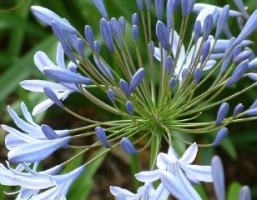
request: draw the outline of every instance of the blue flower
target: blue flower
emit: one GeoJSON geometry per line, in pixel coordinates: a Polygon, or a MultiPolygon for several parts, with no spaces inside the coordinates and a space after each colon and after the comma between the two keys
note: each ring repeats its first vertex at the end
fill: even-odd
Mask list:
{"type": "MultiPolygon", "coordinates": [[[[73,83],[65,83],[61,81],[58,83],[53,82],[44,80],[25,80],[20,82],[20,85],[25,89],[34,92],[38,92],[42,93],[44,92],[44,88],[48,87],[49,88],[55,93],[58,99],[64,101],[70,94],[75,92],[79,92],[79,90],[77,86],[73,83]]],[[[46,73],[46,70],[51,71],[51,69],[55,70],[59,70],[56,72],[62,72],[60,71],[66,70],[72,73],[71,70],[76,69],[76,65],[72,62],[67,66],[67,70],[65,64],[64,59],[64,52],[60,43],[59,43],[57,48],[56,57],[57,65],[54,64],[48,57],[44,52],[40,51],[36,53],[34,57],[34,61],[38,69],[44,74],[46,73]]],[[[47,99],[35,106],[32,113],[34,115],[36,115],[42,112],[47,109],[52,105],[55,103],[50,99],[47,99]]]]}
{"type": "Polygon", "coordinates": [[[200,199],[200,197],[197,193],[192,186],[190,182],[196,183],[199,181],[212,182],[211,166],[192,165],[191,163],[193,162],[196,156],[198,148],[195,142],[187,149],[181,158],[178,158],[176,153],[172,147],[169,148],[168,154],[163,153],[159,153],[157,160],[157,165],[158,169],[151,171],[144,171],[139,173],[135,175],[137,179],[142,182],[152,182],[161,179],[161,184],[158,186],[157,191],[161,191],[162,195],[168,196],[169,192],[176,197],[182,197],[175,193],[176,187],[173,189],[171,189],[171,182],[178,187],[183,186],[177,193],[184,191],[183,195],[189,198],[200,199]]]}

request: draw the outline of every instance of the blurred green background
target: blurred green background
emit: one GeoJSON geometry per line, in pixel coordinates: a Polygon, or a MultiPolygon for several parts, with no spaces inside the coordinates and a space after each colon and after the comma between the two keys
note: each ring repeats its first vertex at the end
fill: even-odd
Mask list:
{"type": "MultiPolygon", "coordinates": [[[[57,41],[53,35],[50,28],[42,25],[33,17],[30,11],[30,5],[40,5],[48,8],[69,20],[82,34],[84,29],[85,24],[90,24],[95,32],[97,38],[100,38],[98,26],[100,17],[91,0],[74,0],[70,1],[66,0],[0,0],[0,123],[11,123],[6,111],[6,105],[12,105],[18,112],[20,100],[25,101],[30,110],[41,100],[44,99],[44,95],[31,93],[24,90],[19,86],[19,81],[27,79],[36,78],[40,79],[43,78],[42,74],[37,70],[33,62],[33,57],[34,53],[40,50],[45,51],[51,58],[55,58],[55,52],[57,41]]],[[[228,195],[229,199],[234,200],[239,190],[239,183],[243,185],[247,184],[251,186],[253,197],[257,200],[257,135],[256,122],[249,122],[242,124],[235,124],[230,126],[230,136],[221,146],[215,149],[201,150],[201,156],[202,162],[208,162],[214,153],[220,155],[225,166],[226,178],[226,183],[229,188],[228,195]]],[[[119,175],[115,176],[117,180],[113,179],[109,182],[105,170],[110,166],[115,170],[120,170],[121,165],[111,166],[119,159],[119,154],[112,157],[107,157],[103,165],[103,158],[99,160],[89,167],[75,183],[72,187],[68,195],[68,199],[106,199],[111,197],[108,193],[108,185],[112,184],[131,185],[132,181],[129,174],[125,176],[119,175]],[[95,186],[105,178],[106,184],[95,186]]],[[[126,0],[105,0],[106,7],[110,16],[118,16],[123,15],[129,22],[133,13],[138,11],[136,4],[136,0],[124,1],[126,0]]],[[[54,108],[36,117],[38,121],[47,123],[59,128],[66,128],[72,126],[76,126],[77,122],[70,118],[54,107],[54,108]]],[[[73,95],[68,101],[69,105],[78,111],[90,116],[98,115],[101,120],[111,117],[101,113],[102,111],[96,108],[78,95],[73,95]]],[[[236,102],[242,102],[248,107],[257,97],[257,90],[251,90],[250,92],[238,98],[236,102]]],[[[201,0],[196,2],[202,2],[221,5],[230,4],[232,9],[236,9],[233,0],[226,0],[220,1],[216,0],[208,1],[201,0]]],[[[7,152],[4,147],[4,133],[0,130],[1,135],[0,140],[1,148],[0,157],[3,164],[7,152]]],[[[244,0],[245,4],[249,9],[248,10],[251,14],[257,7],[257,0],[244,0]]],[[[83,157],[80,157],[64,170],[68,171],[83,162],[83,157]]],[[[235,20],[230,22],[230,28],[232,32],[236,34],[239,30],[235,20]]],[[[3,192],[10,189],[0,185],[0,200],[7,199],[3,192]]],[[[257,53],[257,36],[256,32],[250,38],[256,42],[251,48],[257,53]]],[[[237,89],[243,88],[250,83],[246,81],[240,83],[237,89]]],[[[124,161],[126,167],[128,161],[124,161]]],[[[54,162],[50,160],[48,164],[54,162]]],[[[208,188],[211,186],[204,186],[208,188]]]]}

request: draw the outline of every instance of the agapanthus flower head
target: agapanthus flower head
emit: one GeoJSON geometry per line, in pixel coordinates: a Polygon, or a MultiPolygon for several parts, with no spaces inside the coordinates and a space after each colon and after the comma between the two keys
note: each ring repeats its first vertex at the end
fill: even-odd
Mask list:
{"type": "MultiPolygon", "coordinates": [[[[32,115],[39,114],[55,104],[71,115],[86,123],[87,125],[70,130],[57,131],[45,125],[40,126],[33,121],[31,115],[22,103],[22,111],[26,121],[20,118],[15,111],[8,107],[9,113],[15,123],[21,131],[15,129],[6,125],[1,126],[9,133],[6,137],[6,146],[9,151],[8,157],[10,161],[18,164],[25,162],[32,163],[42,161],[61,148],[82,149],[82,153],[102,145],[107,147],[103,154],[119,146],[126,152],[130,154],[135,154],[151,145],[152,160],[152,167],[156,165],[158,169],[145,174],[137,174],[137,178],[144,182],[152,182],[161,179],[161,183],[155,192],[155,198],[166,197],[171,192],[176,198],[200,199],[199,195],[195,191],[191,184],[201,181],[212,182],[211,166],[200,166],[191,164],[195,158],[199,146],[207,147],[219,145],[227,135],[228,131],[226,127],[230,124],[256,119],[257,108],[255,104],[245,111],[240,103],[231,115],[229,108],[230,101],[252,89],[257,85],[257,73],[252,72],[257,66],[257,62],[254,54],[248,47],[253,43],[246,38],[256,30],[257,10],[248,19],[247,12],[243,10],[241,1],[235,2],[241,12],[233,10],[227,4],[223,8],[213,5],[198,3],[193,0],[155,0],[154,4],[150,1],[137,0],[138,14],[132,14],[132,26],[128,26],[124,17],[110,17],[102,0],[92,0],[102,17],[99,21],[99,30],[104,44],[101,46],[90,25],[85,26],[84,34],[80,34],[68,21],[46,8],[33,5],[32,12],[41,22],[51,27],[55,36],[59,41],[56,53],[56,64],[49,59],[46,53],[40,51],[35,54],[34,61],[37,67],[48,80],[25,80],[19,84],[28,91],[44,93],[47,98],[33,109],[32,115]],[[97,121],[78,114],[67,107],[64,102],[70,94],[76,92],[103,110],[116,116],[117,120],[97,121]],[[206,144],[197,144],[185,139],[182,134],[209,134],[217,132],[215,140],[206,144]],[[236,17],[243,26],[239,35],[231,36],[227,23],[236,17]],[[181,158],[177,156],[173,147],[173,140],[178,140],[190,145],[181,158]],[[237,91],[231,94],[227,91],[243,79],[249,77],[254,82],[242,90],[237,91]],[[72,145],[74,140],[91,136],[96,134],[98,140],[86,146],[72,145]],[[182,196],[169,186],[171,182],[175,182],[186,191],[182,196]],[[161,141],[166,141],[170,145],[169,153],[159,153],[161,141]],[[217,109],[217,116],[204,117],[211,109],[217,109]],[[107,49],[109,55],[103,55],[101,48],[107,49]],[[71,60],[66,66],[65,57],[71,60]],[[181,19],[181,23],[177,24],[177,16],[181,19]],[[89,50],[92,54],[86,54],[85,50],[89,50]],[[191,20],[195,22],[189,27],[191,20]],[[156,9],[150,9],[153,4],[156,9]],[[128,36],[134,40],[127,40],[128,36]],[[151,15],[152,10],[156,15],[151,15]],[[139,45],[144,44],[144,49],[139,45]],[[69,137],[69,133],[75,134],[69,137]]],[[[46,191],[40,198],[66,194],[71,179],[66,185],[61,183],[61,188],[56,187],[46,191]],[[64,194],[59,193],[64,190],[64,194]]],[[[118,195],[124,191],[117,190],[113,192],[118,195]]],[[[75,178],[82,170],[78,169],[79,173],[75,172],[75,178]]],[[[63,178],[56,178],[56,183],[63,178]]],[[[146,190],[141,189],[148,194],[146,190]]]]}

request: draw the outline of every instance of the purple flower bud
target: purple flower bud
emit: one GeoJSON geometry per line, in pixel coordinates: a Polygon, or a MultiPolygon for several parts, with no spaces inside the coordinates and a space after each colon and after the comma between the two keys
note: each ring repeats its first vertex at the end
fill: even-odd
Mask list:
{"type": "Polygon", "coordinates": [[[163,12],[164,6],[164,0],[155,0],[156,11],[157,19],[160,20],[162,19],[163,12]]]}
{"type": "Polygon", "coordinates": [[[216,137],[212,144],[214,146],[218,146],[226,137],[228,133],[228,129],[225,127],[223,127],[217,132],[216,137]]]}
{"type": "Polygon", "coordinates": [[[244,109],[244,107],[242,103],[239,103],[235,108],[233,114],[233,116],[236,116],[241,113],[244,109]]]}
{"type": "Polygon", "coordinates": [[[171,56],[168,56],[166,60],[165,67],[166,71],[167,69],[168,74],[170,74],[172,70],[173,66],[173,60],[171,56]]]}
{"type": "Polygon", "coordinates": [[[137,0],[137,5],[140,11],[144,10],[143,9],[143,0],[137,0]]]}
{"type": "Polygon", "coordinates": [[[58,135],[56,133],[50,126],[43,124],[42,126],[41,124],[41,129],[44,134],[45,135],[47,139],[52,140],[57,139],[58,137],[58,135]]]}
{"type": "Polygon", "coordinates": [[[191,14],[193,10],[194,5],[196,0],[188,0],[187,14],[191,14]]]}
{"type": "Polygon", "coordinates": [[[233,49],[233,61],[234,63],[234,59],[241,53],[241,47],[242,46],[238,45],[233,49]]]}
{"type": "Polygon", "coordinates": [[[243,186],[240,191],[239,198],[239,200],[251,200],[251,195],[250,188],[247,186],[243,186]]]}
{"type": "Polygon", "coordinates": [[[131,101],[127,101],[126,104],[126,108],[127,112],[129,115],[133,115],[134,113],[134,107],[132,102],[131,101]]]}
{"type": "Polygon", "coordinates": [[[142,81],[145,75],[145,71],[144,68],[139,68],[141,69],[138,69],[136,73],[132,76],[131,81],[129,87],[129,89],[130,95],[142,81]]]}
{"type": "Polygon", "coordinates": [[[94,50],[96,54],[96,56],[99,56],[100,52],[100,45],[98,41],[95,41],[94,44],[94,50]]]}
{"type": "Polygon", "coordinates": [[[78,41],[78,46],[77,50],[78,48],[78,53],[81,57],[82,58],[86,57],[85,56],[85,51],[84,53],[85,49],[85,46],[83,40],[79,38],[78,41]]]}
{"type": "Polygon", "coordinates": [[[248,69],[250,69],[257,68],[257,58],[254,59],[250,61],[248,69]]]}
{"type": "Polygon", "coordinates": [[[257,18],[257,10],[255,10],[255,11],[250,17],[246,23],[243,29],[240,33],[236,40],[235,39],[235,44],[239,44],[254,31],[257,27],[257,22],[256,24],[257,18]]]}
{"type": "Polygon", "coordinates": [[[217,126],[221,124],[222,122],[226,117],[228,113],[229,109],[229,104],[225,102],[226,103],[222,103],[218,111],[216,120],[216,124],[217,126]]]}
{"type": "Polygon", "coordinates": [[[210,14],[205,18],[203,26],[203,39],[205,42],[208,38],[211,32],[213,25],[213,18],[211,14],[210,14]]]}
{"type": "Polygon", "coordinates": [[[246,72],[248,68],[249,64],[249,62],[250,61],[246,60],[244,61],[238,65],[234,71],[231,76],[228,80],[226,84],[226,87],[228,87],[232,85],[238,81],[246,72]]]}
{"type": "Polygon", "coordinates": [[[210,52],[210,48],[211,46],[209,41],[205,41],[202,48],[202,53],[201,62],[203,63],[206,59],[210,52]]]}
{"type": "Polygon", "coordinates": [[[48,87],[44,87],[44,92],[49,99],[54,102],[57,106],[61,107],[65,106],[63,104],[58,98],[54,91],[48,87]]]}
{"type": "Polygon", "coordinates": [[[172,90],[176,84],[176,80],[173,78],[172,77],[169,81],[169,88],[172,90]]]}
{"type": "Polygon", "coordinates": [[[229,5],[225,5],[227,6],[224,6],[221,12],[217,23],[217,27],[215,35],[216,40],[218,38],[219,38],[227,22],[227,18],[228,20],[230,6],[229,5]]]}
{"type": "Polygon", "coordinates": [[[123,92],[127,98],[130,98],[130,92],[129,88],[130,86],[129,85],[125,80],[121,79],[120,82],[120,87],[123,92]]]}
{"type": "Polygon", "coordinates": [[[137,152],[131,141],[127,138],[125,137],[123,137],[120,143],[121,148],[127,153],[130,154],[136,154],[137,152]]]}
{"type": "Polygon", "coordinates": [[[107,94],[108,97],[113,104],[115,101],[115,94],[113,90],[112,89],[108,89],[107,94]]]}
{"type": "Polygon", "coordinates": [[[196,69],[194,73],[194,83],[197,84],[198,84],[201,78],[202,74],[202,72],[200,68],[199,67],[197,68],[196,69]]]}
{"type": "Polygon", "coordinates": [[[113,52],[114,54],[115,48],[114,50],[113,38],[111,26],[107,21],[106,19],[102,18],[100,21],[100,28],[101,34],[106,45],[112,54],[113,52]]]}
{"type": "Polygon", "coordinates": [[[91,27],[92,26],[86,25],[85,28],[84,33],[85,31],[85,37],[91,48],[92,49],[94,49],[94,36],[93,31],[91,27]]]}
{"type": "Polygon", "coordinates": [[[186,76],[188,72],[188,69],[186,68],[184,68],[181,73],[181,74],[182,79],[183,81],[186,76]]]}
{"type": "Polygon", "coordinates": [[[108,15],[104,4],[103,1],[104,0],[93,0],[94,5],[95,5],[102,16],[106,19],[108,19],[108,15]]]}
{"type": "Polygon", "coordinates": [[[256,116],[257,114],[257,108],[252,108],[254,109],[250,109],[246,111],[246,115],[249,116],[256,116]]]}
{"type": "Polygon", "coordinates": [[[193,33],[193,38],[195,42],[197,42],[199,38],[202,31],[201,23],[198,19],[195,23],[193,33]]]}
{"type": "Polygon", "coordinates": [[[224,173],[222,163],[219,157],[218,156],[214,156],[211,162],[212,169],[212,173],[214,189],[216,194],[217,199],[221,200],[225,200],[226,199],[225,192],[225,186],[224,181],[225,183],[224,177],[224,173]]]}
{"type": "Polygon", "coordinates": [[[169,38],[169,32],[167,28],[163,22],[159,21],[158,20],[156,27],[156,34],[159,41],[163,47],[166,51],[169,51],[170,47],[169,38]]]}
{"type": "Polygon", "coordinates": [[[100,142],[107,148],[111,148],[110,143],[108,141],[105,131],[102,129],[104,128],[102,128],[98,126],[98,127],[95,128],[96,134],[97,137],[100,142]]]}
{"type": "Polygon", "coordinates": [[[151,0],[146,0],[146,6],[147,10],[150,10],[151,8],[151,0]]]}
{"type": "Polygon", "coordinates": [[[189,0],[181,0],[182,14],[182,16],[186,16],[188,11],[187,12],[188,8],[188,1],[191,1],[189,0]]]}
{"type": "Polygon", "coordinates": [[[71,46],[69,42],[66,42],[70,39],[67,38],[67,35],[60,27],[55,21],[52,21],[51,26],[54,34],[60,42],[65,53],[75,64],[76,62],[76,60],[74,56],[71,52],[72,47],[71,46]]]}
{"type": "Polygon", "coordinates": [[[119,22],[122,32],[125,33],[126,27],[126,23],[124,17],[120,17],[119,20],[119,22]]]}
{"type": "Polygon", "coordinates": [[[169,30],[171,29],[173,25],[172,23],[172,19],[173,15],[176,11],[179,5],[179,0],[168,0],[167,3],[167,26],[169,30]]]}
{"type": "Polygon", "coordinates": [[[139,41],[138,40],[139,34],[139,30],[137,25],[133,25],[132,28],[132,35],[135,42],[139,41]]]}
{"type": "Polygon", "coordinates": [[[77,74],[66,69],[62,69],[60,68],[58,69],[56,68],[47,67],[43,69],[44,74],[51,79],[58,82],[70,83],[79,84],[90,84],[91,82],[91,80],[90,79],[83,76],[79,74],[77,74]]]}
{"type": "Polygon", "coordinates": [[[250,116],[254,116],[257,115],[257,100],[254,101],[254,102],[246,112],[246,115],[250,116]]]}
{"type": "Polygon", "coordinates": [[[168,0],[167,4],[167,9],[169,9],[168,7],[171,6],[170,8],[171,8],[171,14],[174,14],[177,10],[180,4],[180,0],[168,0]]]}
{"type": "Polygon", "coordinates": [[[117,37],[120,44],[123,44],[122,35],[122,31],[119,23],[116,18],[112,17],[111,20],[111,22],[112,30],[116,37],[117,37]]]}
{"type": "Polygon", "coordinates": [[[138,25],[139,23],[139,15],[136,13],[135,12],[132,16],[132,25],[138,25]]]}
{"type": "Polygon", "coordinates": [[[111,71],[104,61],[99,58],[99,61],[98,59],[95,55],[94,57],[93,55],[95,63],[100,72],[107,77],[112,78],[110,79],[114,80],[114,78],[111,71]]]}
{"type": "Polygon", "coordinates": [[[254,53],[250,50],[246,50],[240,53],[234,58],[233,62],[236,64],[238,64],[244,60],[249,59],[253,54],[254,53]]]}

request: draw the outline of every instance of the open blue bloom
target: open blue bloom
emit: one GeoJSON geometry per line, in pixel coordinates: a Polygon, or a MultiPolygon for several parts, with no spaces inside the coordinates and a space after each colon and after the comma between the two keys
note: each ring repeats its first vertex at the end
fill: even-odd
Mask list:
{"type": "Polygon", "coordinates": [[[39,194],[33,196],[32,200],[43,199],[66,199],[66,197],[68,190],[70,186],[78,177],[84,170],[85,168],[85,166],[81,166],[76,169],[66,174],[50,176],[50,180],[55,184],[55,186],[39,193],[39,194]]]}
{"type": "Polygon", "coordinates": [[[208,182],[212,182],[211,167],[209,166],[192,165],[191,163],[193,162],[196,156],[198,148],[195,142],[187,149],[181,158],[178,158],[176,153],[172,147],[169,148],[168,154],[163,153],[159,153],[157,160],[157,165],[158,169],[151,171],[144,171],[139,173],[135,175],[137,179],[142,182],[153,182],[161,178],[161,183],[157,189],[161,191],[162,195],[168,196],[170,191],[169,187],[169,182],[178,180],[178,185],[182,184],[186,190],[189,196],[196,198],[194,199],[199,199],[199,196],[192,186],[190,182],[196,182],[201,181],[208,182]],[[167,174],[171,174],[171,176],[167,176],[167,174]]]}
{"type": "Polygon", "coordinates": [[[11,127],[5,125],[1,125],[1,127],[11,135],[12,135],[16,138],[18,142],[16,144],[12,141],[11,145],[7,143],[10,142],[10,138],[7,142],[7,137],[6,140],[6,145],[9,150],[8,155],[8,159],[10,162],[17,163],[27,162],[28,163],[37,162],[45,159],[58,149],[63,147],[67,145],[71,138],[67,136],[65,137],[52,140],[44,140],[36,139],[11,127]]]}
{"type": "Polygon", "coordinates": [[[60,171],[63,165],[59,165],[45,171],[38,172],[37,169],[38,164],[34,164],[32,170],[27,164],[19,165],[16,169],[12,169],[9,165],[7,162],[8,169],[2,164],[0,164],[1,171],[0,174],[0,184],[4,185],[13,186],[19,186],[22,188],[18,191],[18,195],[16,199],[31,199],[35,200],[40,199],[66,199],[65,197],[70,186],[76,179],[84,170],[85,166],[82,166],[66,174],[61,175],[57,175],[60,171]]]}
{"type": "MultiPolygon", "coordinates": [[[[21,108],[23,116],[25,120],[19,117],[17,113],[10,107],[8,105],[7,109],[10,116],[15,124],[22,132],[22,133],[28,137],[37,139],[42,140],[47,140],[47,139],[41,128],[41,126],[35,123],[32,117],[25,104],[22,101],[21,106],[21,108]]],[[[18,137],[14,135],[10,134],[8,134],[5,139],[5,142],[6,148],[10,150],[11,148],[24,144],[24,141],[18,137]]],[[[69,130],[55,130],[55,133],[61,138],[69,135],[69,130]]]]}
{"type": "MultiPolygon", "coordinates": [[[[61,82],[57,83],[49,81],[43,80],[25,80],[20,82],[20,85],[25,89],[34,92],[38,92],[43,93],[45,87],[49,87],[56,95],[59,100],[65,100],[70,94],[75,92],[79,92],[79,90],[77,86],[73,83],[65,83],[61,82]]],[[[58,70],[64,69],[65,70],[66,68],[64,60],[64,52],[60,43],[59,43],[57,48],[56,59],[57,65],[54,64],[48,57],[45,53],[40,51],[36,53],[34,57],[34,61],[38,69],[44,74],[45,74],[45,69],[49,69],[58,70]]],[[[42,112],[47,109],[52,105],[55,103],[50,99],[47,99],[35,106],[33,110],[33,115],[36,115],[42,112]]],[[[77,66],[74,63],[70,62],[70,63],[67,67],[69,71],[75,67],[77,66]]]]}

